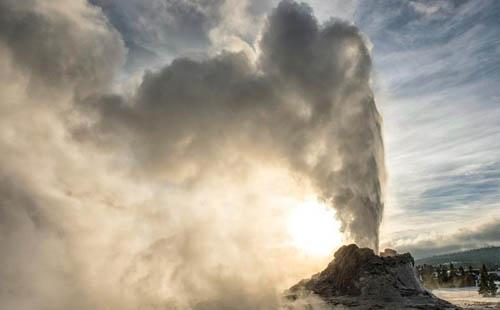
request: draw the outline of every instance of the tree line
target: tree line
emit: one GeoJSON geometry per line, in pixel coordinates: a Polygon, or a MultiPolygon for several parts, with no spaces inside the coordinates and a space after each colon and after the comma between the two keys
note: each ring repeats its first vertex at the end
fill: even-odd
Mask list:
{"type": "Polygon", "coordinates": [[[471,266],[464,268],[463,266],[455,267],[453,263],[449,264],[439,265],[435,266],[426,264],[416,266],[422,284],[428,289],[445,288],[454,288],[472,286],[478,285],[479,289],[479,293],[483,296],[496,296],[497,286],[494,281],[499,279],[497,273],[489,273],[484,263],[479,271],[471,266]]]}

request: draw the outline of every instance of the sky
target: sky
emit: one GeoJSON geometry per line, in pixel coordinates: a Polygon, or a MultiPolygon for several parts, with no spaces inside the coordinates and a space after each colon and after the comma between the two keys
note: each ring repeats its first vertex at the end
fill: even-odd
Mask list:
{"type": "Polygon", "coordinates": [[[389,171],[389,199],[386,215],[387,238],[395,240],[396,247],[406,244],[416,247],[412,252],[425,254],[426,247],[440,251],[449,251],[489,244],[499,244],[499,189],[500,114],[499,96],[500,66],[499,56],[500,4],[495,1],[445,1],[400,3],[390,2],[374,2],[370,7],[360,5],[354,19],[373,44],[373,57],[375,64],[375,86],[384,118],[387,164],[389,171]]]}
{"type": "Polygon", "coordinates": [[[323,268],[331,259],[333,249],[349,241],[374,249],[388,247],[410,252],[416,257],[500,244],[500,7],[499,1],[354,1],[182,0],[0,0],[0,269],[0,304],[13,309],[227,309],[275,309],[284,305],[280,292],[323,268]]]}

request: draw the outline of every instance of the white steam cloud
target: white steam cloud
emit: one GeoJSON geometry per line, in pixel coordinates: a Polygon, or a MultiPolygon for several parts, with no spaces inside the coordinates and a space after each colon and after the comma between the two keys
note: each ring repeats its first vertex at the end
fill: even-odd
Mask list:
{"type": "Polygon", "coordinates": [[[286,243],[285,215],[289,207],[307,195],[314,194],[334,208],[347,238],[376,250],[383,209],[384,155],[380,120],[370,87],[371,58],[361,35],[354,26],[335,20],[320,26],[307,5],[284,0],[270,14],[257,46],[257,60],[244,53],[225,52],[204,60],[177,59],[160,70],[144,74],[140,87],[126,93],[113,93],[112,85],[127,55],[120,34],[112,27],[100,9],[84,1],[0,0],[0,279],[0,303],[10,309],[271,309],[280,307],[280,291],[313,269],[286,243]]]}

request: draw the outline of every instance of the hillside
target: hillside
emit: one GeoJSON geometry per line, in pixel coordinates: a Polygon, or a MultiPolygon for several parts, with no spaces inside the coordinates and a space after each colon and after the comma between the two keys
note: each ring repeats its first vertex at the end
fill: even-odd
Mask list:
{"type": "Polygon", "coordinates": [[[486,264],[488,266],[500,266],[500,247],[484,247],[486,248],[475,249],[466,251],[451,253],[429,257],[416,260],[417,265],[427,264],[432,265],[446,264],[451,262],[456,265],[468,266],[470,265],[475,268],[479,268],[482,264],[486,264]]]}

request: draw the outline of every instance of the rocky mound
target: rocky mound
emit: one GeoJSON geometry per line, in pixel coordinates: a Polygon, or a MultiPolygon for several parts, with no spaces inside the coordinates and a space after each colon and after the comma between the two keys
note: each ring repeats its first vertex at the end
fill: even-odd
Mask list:
{"type": "Polygon", "coordinates": [[[382,257],[374,254],[373,250],[366,248],[360,248],[354,244],[341,247],[335,254],[333,260],[326,269],[309,279],[303,280],[289,289],[286,296],[291,300],[296,300],[312,294],[319,297],[333,308],[337,306],[351,309],[459,309],[458,307],[436,297],[422,287],[417,277],[412,256],[409,253],[382,257]]]}

